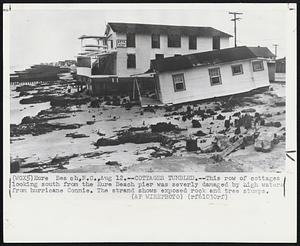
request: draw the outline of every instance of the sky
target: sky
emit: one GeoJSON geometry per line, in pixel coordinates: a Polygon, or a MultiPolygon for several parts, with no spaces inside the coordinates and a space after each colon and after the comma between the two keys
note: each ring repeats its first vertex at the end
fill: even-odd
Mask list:
{"type": "MultiPolygon", "coordinates": [[[[68,4],[41,4],[37,5],[31,4],[12,4],[9,16],[9,36],[10,66],[16,66],[31,65],[43,62],[52,62],[67,59],[74,59],[80,48],[78,37],[84,34],[103,35],[107,22],[120,22],[200,26],[210,26],[230,34],[234,35],[232,16],[227,12],[232,11],[242,12],[241,20],[237,22],[237,45],[260,46],[266,46],[274,53],[275,49],[273,44],[278,44],[277,57],[285,57],[287,52],[286,43],[287,17],[289,13],[289,4],[242,4],[110,4],[88,4],[84,5],[68,4]]],[[[230,46],[234,47],[234,38],[230,38],[230,46]]]]}

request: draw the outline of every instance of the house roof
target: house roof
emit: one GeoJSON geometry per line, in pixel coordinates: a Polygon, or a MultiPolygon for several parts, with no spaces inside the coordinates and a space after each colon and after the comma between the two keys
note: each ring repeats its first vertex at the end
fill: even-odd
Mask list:
{"type": "Polygon", "coordinates": [[[215,50],[206,52],[196,53],[186,55],[169,57],[163,59],[151,60],[151,69],[160,72],[181,70],[191,68],[197,66],[212,65],[240,60],[243,60],[253,58],[272,58],[276,56],[266,47],[252,47],[240,46],[242,47],[228,48],[219,50],[215,50]]]}
{"type": "MultiPolygon", "coordinates": [[[[188,26],[163,25],[153,24],[126,23],[120,23],[110,22],[107,24],[114,32],[123,33],[131,33],[129,32],[138,33],[142,33],[147,34],[151,33],[160,34],[179,34],[187,36],[189,35],[206,36],[211,36],[232,37],[232,35],[210,27],[188,26]]],[[[106,33],[107,35],[107,31],[106,29],[106,33]]]]}
{"type": "Polygon", "coordinates": [[[104,39],[107,37],[103,36],[89,35],[82,35],[77,39],[104,39]]]}

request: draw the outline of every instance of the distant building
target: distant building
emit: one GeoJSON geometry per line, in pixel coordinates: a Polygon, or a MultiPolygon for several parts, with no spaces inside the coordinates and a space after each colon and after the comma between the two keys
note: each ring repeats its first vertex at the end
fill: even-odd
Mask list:
{"type": "MultiPolygon", "coordinates": [[[[148,73],[153,74],[156,97],[162,104],[174,104],[211,98],[230,95],[247,92],[256,89],[269,86],[269,78],[267,62],[274,58],[274,54],[266,47],[251,47],[241,46],[243,47],[230,48],[186,55],[178,57],[172,57],[159,60],[152,60],[151,69],[148,73]]],[[[144,96],[140,95],[142,101],[144,96]]]]}
{"type": "Polygon", "coordinates": [[[132,75],[136,74],[143,73],[150,68],[150,61],[154,59],[159,60],[167,57],[187,55],[188,54],[221,49],[229,47],[229,39],[231,35],[210,27],[175,26],[169,25],[135,24],[129,23],[108,23],[105,32],[105,36],[89,36],[85,35],[80,37],[82,50],[77,57],[77,80],[86,84],[89,91],[95,95],[103,95],[106,93],[111,93],[119,88],[118,83],[125,83],[131,86],[132,82],[132,75]]]}
{"type": "Polygon", "coordinates": [[[285,82],[286,80],[286,58],[284,57],[285,58],[277,59],[275,62],[275,82],[285,82]]]}

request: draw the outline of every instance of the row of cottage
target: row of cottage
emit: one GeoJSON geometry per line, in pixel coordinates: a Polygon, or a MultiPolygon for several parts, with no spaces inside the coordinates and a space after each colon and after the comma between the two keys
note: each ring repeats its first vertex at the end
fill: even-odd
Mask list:
{"type": "Polygon", "coordinates": [[[210,27],[177,26],[122,23],[107,23],[105,36],[81,36],[81,50],[77,57],[77,80],[81,83],[86,85],[88,91],[94,95],[109,95],[113,94],[128,95],[133,99],[137,99],[143,104],[174,104],[246,92],[255,89],[269,86],[270,72],[274,66],[275,55],[265,47],[248,47],[244,46],[229,48],[229,39],[231,35],[210,27]]]}

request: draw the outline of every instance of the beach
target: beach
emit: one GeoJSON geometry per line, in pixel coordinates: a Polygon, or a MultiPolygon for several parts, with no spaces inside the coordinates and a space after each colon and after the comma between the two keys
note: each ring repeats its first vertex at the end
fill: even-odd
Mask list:
{"type": "Polygon", "coordinates": [[[114,106],[111,100],[106,99],[95,107],[91,107],[91,102],[95,99],[83,93],[77,93],[71,76],[66,75],[63,79],[51,83],[35,84],[27,86],[25,96],[19,96],[21,89],[11,85],[10,103],[11,111],[11,163],[18,163],[20,168],[18,172],[161,172],[169,171],[178,172],[194,171],[199,172],[280,172],[284,170],[285,164],[285,103],[285,84],[272,84],[267,91],[254,93],[250,96],[238,97],[239,101],[232,104],[229,110],[224,108],[224,99],[217,99],[169,107],[153,107],[143,108],[138,105],[132,105],[128,108],[123,105],[114,106]],[[257,125],[247,129],[240,127],[241,135],[254,134],[254,132],[267,132],[281,137],[269,152],[257,152],[253,143],[237,148],[220,160],[216,160],[215,156],[221,151],[203,151],[209,148],[219,135],[223,135],[227,141],[236,135],[234,121],[238,112],[243,115],[248,114],[254,121],[259,115],[260,119],[264,119],[264,125],[257,125]],[[163,122],[169,124],[163,127],[174,126],[172,130],[164,129],[155,133],[152,126],[163,122]],[[193,151],[187,150],[187,142],[190,138],[197,141],[198,149],[193,151]],[[229,119],[231,126],[225,127],[224,122],[229,119]],[[72,87],[71,93],[67,93],[68,84],[72,87]],[[193,125],[195,121],[200,122],[198,126],[193,125]],[[122,137],[129,132],[129,138],[122,137]],[[20,103],[22,99],[26,99],[24,103],[20,103]],[[111,144],[107,140],[113,140],[111,144]]]}

